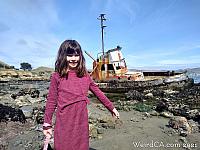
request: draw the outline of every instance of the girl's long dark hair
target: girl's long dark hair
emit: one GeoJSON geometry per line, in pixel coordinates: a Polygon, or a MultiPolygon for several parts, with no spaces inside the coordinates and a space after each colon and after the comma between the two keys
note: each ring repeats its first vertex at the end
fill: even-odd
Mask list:
{"type": "Polygon", "coordinates": [[[59,73],[61,77],[68,76],[69,65],[67,59],[67,54],[79,54],[80,56],[80,58],[76,68],[76,72],[77,76],[81,78],[82,77],[85,75],[86,75],[87,72],[85,64],[85,58],[84,58],[80,44],[75,40],[65,40],[61,45],[58,51],[57,58],[55,64],[55,71],[59,73]]]}

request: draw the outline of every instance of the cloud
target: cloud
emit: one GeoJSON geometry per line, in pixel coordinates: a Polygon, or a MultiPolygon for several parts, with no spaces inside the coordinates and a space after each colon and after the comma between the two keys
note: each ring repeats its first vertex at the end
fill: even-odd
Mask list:
{"type": "Polygon", "coordinates": [[[10,30],[10,27],[5,24],[1,22],[0,23],[0,32],[4,32],[10,30]]]}
{"type": "Polygon", "coordinates": [[[139,5],[133,0],[122,0],[124,1],[118,0],[91,0],[90,3],[90,10],[94,12],[104,13],[108,13],[110,16],[114,16],[119,17],[119,14],[121,17],[121,15],[128,19],[130,24],[131,24],[135,21],[138,9],[139,9],[139,5]]]}
{"type": "Polygon", "coordinates": [[[123,0],[125,1],[117,0],[108,0],[106,4],[105,5],[106,11],[110,11],[112,13],[117,15],[121,14],[128,18],[129,19],[129,23],[131,24],[135,21],[139,7],[138,3],[135,2],[137,1],[129,0],[123,0]]]}
{"type": "Polygon", "coordinates": [[[199,59],[200,61],[200,55],[191,55],[193,56],[189,56],[184,58],[178,58],[180,59],[175,58],[162,60],[158,61],[157,63],[162,65],[173,64],[195,64],[200,63],[199,59]]]}
{"type": "Polygon", "coordinates": [[[163,26],[166,22],[166,18],[171,18],[172,20],[174,16],[171,16],[169,17],[170,12],[169,14],[169,12],[173,10],[176,5],[178,1],[179,0],[174,0],[170,1],[166,1],[162,2],[164,3],[160,2],[156,5],[153,5],[157,7],[152,7],[154,8],[150,10],[153,10],[146,16],[148,16],[147,20],[148,18],[149,23],[158,24],[163,24],[163,26]]]}
{"type": "Polygon", "coordinates": [[[23,61],[33,63],[33,67],[37,67],[43,64],[50,66],[52,65],[51,61],[55,58],[57,52],[57,48],[59,41],[58,37],[51,31],[55,26],[59,26],[60,22],[58,15],[57,10],[54,3],[54,0],[46,0],[42,1],[38,0],[21,0],[20,2],[17,0],[7,0],[1,2],[0,9],[0,31],[4,32],[0,36],[1,46],[0,53],[1,57],[0,58],[6,62],[11,65],[17,66],[23,61]]]}
{"type": "Polygon", "coordinates": [[[27,45],[29,43],[24,39],[19,39],[17,42],[17,44],[22,45],[27,45]]]}
{"type": "Polygon", "coordinates": [[[194,51],[194,52],[198,50],[196,49],[200,49],[200,42],[196,41],[198,42],[188,43],[183,44],[185,45],[180,45],[176,47],[175,46],[170,48],[164,49],[166,48],[158,49],[159,48],[144,50],[145,49],[138,50],[136,54],[128,54],[127,56],[134,59],[151,59],[157,57],[155,58],[174,57],[181,55],[180,54],[189,52],[194,51]]]}
{"type": "Polygon", "coordinates": [[[59,23],[58,15],[54,4],[54,1],[52,0],[47,1],[47,0],[42,1],[38,0],[32,1],[34,0],[21,0],[20,2],[17,0],[7,0],[1,2],[0,10],[1,22],[10,26],[10,27],[16,31],[17,28],[18,32],[20,30],[24,31],[25,30],[29,31],[33,30],[37,31],[37,30],[41,31],[41,30],[45,31],[52,27],[52,25],[59,23]]]}
{"type": "Polygon", "coordinates": [[[198,41],[196,42],[187,44],[178,46],[179,47],[174,47],[166,49],[157,49],[141,50],[132,54],[127,54],[127,56],[125,56],[128,66],[142,67],[149,66],[171,66],[169,67],[175,66],[179,66],[180,68],[180,65],[184,66],[188,66],[191,64],[200,64],[200,55],[195,53],[199,52],[200,45],[198,41]]]}

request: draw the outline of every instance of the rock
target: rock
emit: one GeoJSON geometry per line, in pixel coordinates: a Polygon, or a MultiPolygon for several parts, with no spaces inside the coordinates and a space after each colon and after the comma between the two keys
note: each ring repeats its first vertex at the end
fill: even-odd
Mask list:
{"type": "Polygon", "coordinates": [[[175,129],[177,129],[183,126],[183,124],[187,123],[187,119],[185,117],[177,116],[172,118],[171,118],[168,123],[169,123],[169,126],[175,129]]]}
{"type": "Polygon", "coordinates": [[[152,98],[155,96],[151,93],[149,93],[145,95],[145,97],[152,98]]]}
{"type": "Polygon", "coordinates": [[[0,122],[13,121],[20,121],[21,123],[25,123],[26,121],[25,115],[23,114],[22,110],[13,108],[9,106],[7,106],[0,104],[0,122]]]}
{"type": "Polygon", "coordinates": [[[172,94],[179,93],[179,91],[175,91],[171,89],[166,89],[168,90],[164,90],[164,93],[168,94],[172,94]]]}
{"type": "Polygon", "coordinates": [[[43,125],[41,124],[39,124],[35,126],[34,125],[33,130],[43,132],[43,125]]]}
{"type": "Polygon", "coordinates": [[[142,120],[146,120],[148,118],[146,117],[142,117],[142,120]]]}
{"type": "Polygon", "coordinates": [[[188,143],[186,138],[185,137],[181,137],[179,140],[184,143],[188,143]]]}
{"type": "Polygon", "coordinates": [[[30,101],[28,100],[29,98],[29,96],[27,95],[23,96],[18,97],[15,101],[17,103],[15,104],[21,107],[24,106],[31,105],[30,101]]]}
{"type": "Polygon", "coordinates": [[[10,94],[6,94],[2,96],[0,96],[0,103],[7,106],[15,106],[15,102],[10,96],[10,94]]]}
{"type": "Polygon", "coordinates": [[[149,112],[150,115],[155,116],[159,116],[161,114],[157,112],[158,111],[153,110],[149,112]]]}
{"type": "Polygon", "coordinates": [[[151,117],[150,113],[146,112],[145,111],[143,115],[148,118],[151,117]]]}
{"type": "Polygon", "coordinates": [[[45,108],[36,108],[36,106],[33,110],[34,119],[37,123],[38,124],[43,124],[44,122],[44,114],[45,108]]]}
{"type": "Polygon", "coordinates": [[[187,118],[193,119],[194,118],[199,114],[199,110],[195,109],[191,110],[189,110],[186,112],[187,116],[187,118]]]}
{"type": "Polygon", "coordinates": [[[139,119],[137,118],[132,117],[130,120],[130,121],[135,122],[139,122],[139,119]]]}
{"type": "Polygon", "coordinates": [[[18,95],[16,94],[11,94],[11,98],[16,99],[18,95]]]}
{"type": "Polygon", "coordinates": [[[98,104],[95,106],[101,110],[106,111],[106,109],[102,104],[98,104]]]}
{"type": "Polygon", "coordinates": [[[97,119],[98,118],[96,118],[91,115],[89,115],[89,123],[93,124],[98,122],[97,119]]]}
{"type": "Polygon", "coordinates": [[[170,105],[166,102],[162,101],[160,101],[157,105],[155,110],[159,112],[167,111],[169,106],[170,105]]]}
{"type": "Polygon", "coordinates": [[[198,114],[197,113],[195,117],[194,120],[200,124],[200,112],[198,114]]]}
{"type": "Polygon", "coordinates": [[[92,124],[89,124],[89,137],[92,138],[97,138],[98,136],[97,128],[92,124]]]}
{"type": "Polygon", "coordinates": [[[97,128],[97,133],[99,134],[103,134],[105,131],[105,129],[101,128],[97,128]]]}
{"type": "Polygon", "coordinates": [[[172,118],[173,116],[173,114],[169,112],[161,112],[160,115],[167,118],[172,118]]]}
{"type": "Polygon", "coordinates": [[[136,90],[132,90],[128,91],[128,93],[125,93],[127,99],[132,100],[143,100],[144,98],[144,97],[143,93],[139,92],[136,90]]]}
{"type": "Polygon", "coordinates": [[[155,89],[157,90],[153,90],[152,93],[154,96],[157,96],[161,98],[164,97],[164,91],[159,89],[155,89]]]}
{"type": "Polygon", "coordinates": [[[134,105],[139,102],[135,100],[128,101],[124,101],[118,100],[119,101],[115,102],[115,106],[117,110],[129,111],[134,109],[134,105]]]}
{"type": "Polygon", "coordinates": [[[115,126],[117,127],[121,127],[123,125],[123,121],[120,119],[115,119],[115,126]]]}
{"type": "Polygon", "coordinates": [[[98,139],[102,139],[103,138],[102,135],[98,135],[97,138],[98,139]]]}
{"type": "Polygon", "coordinates": [[[108,128],[115,129],[115,123],[112,117],[108,117],[107,115],[105,116],[103,116],[97,119],[100,124],[102,127],[107,129],[108,128]]]}
{"type": "Polygon", "coordinates": [[[180,132],[180,136],[186,137],[188,135],[188,131],[182,130],[180,132]]]}
{"type": "Polygon", "coordinates": [[[44,100],[41,98],[36,98],[28,97],[28,101],[32,103],[32,104],[42,102],[44,100]]]}
{"type": "Polygon", "coordinates": [[[108,117],[107,115],[103,115],[105,116],[102,116],[97,119],[99,122],[100,123],[106,123],[113,122],[111,117],[108,117]]]}
{"type": "Polygon", "coordinates": [[[8,148],[9,143],[6,141],[2,141],[0,145],[0,149],[3,150],[7,150],[8,148]]]}
{"type": "Polygon", "coordinates": [[[106,129],[110,128],[111,129],[115,129],[115,124],[111,122],[109,123],[102,123],[101,126],[106,129]]]}
{"type": "Polygon", "coordinates": [[[187,119],[185,117],[177,116],[172,118],[171,118],[168,123],[170,127],[172,127],[174,129],[178,129],[182,132],[179,134],[185,135],[186,133],[189,134],[191,133],[191,128],[188,123],[187,119]],[[188,132],[183,132],[186,131],[188,132]]]}
{"type": "Polygon", "coordinates": [[[30,92],[30,94],[32,98],[39,98],[40,91],[36,89],[32,89],[30,92]]]}
{"type": "Polygon", "coordinates": [[[29,89],[21,89],[17,94],[17,96],[23,96],[27,94],[29,94],[29,89]]]}
{"type": "Polygon", "coordinates": [[[126,111],[130,111],[131,109],[132,108],[128,106],[124,106],[123,105],[122,110],[126,111]]]}
{"type": "Polygon", "coordinates": [[[33,106],[24,106],[20,108],[24,114],[26,118],[32,118],[33,108],[33,106]]]}
{"type": "Polygon", "coordinates": [[[183,116],[187,117],[188,116],[188,112],[190,109],[188,105],[186,105],[180,104],[182,105],[178,104],[180,105],[170,106],[169,105],[168,110],[171,112],[173,112],[173,114],[179,116],[183,116]]]}
{"type": "Polygon", "coordinates": [[[191,133],[198,133],[200,128],[200,125],[196,122],[190,119],[189,121],[188,119],[188,123],[191,128],[191,133]]]}

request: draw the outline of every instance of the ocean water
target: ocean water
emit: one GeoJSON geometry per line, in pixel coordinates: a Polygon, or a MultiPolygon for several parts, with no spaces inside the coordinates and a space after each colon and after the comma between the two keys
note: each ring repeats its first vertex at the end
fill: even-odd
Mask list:
{"type": "Polygon", "coordinates": [[[194,79],[194,83],[200,83],[200,74],[196,73],[187,73],[188,77],[193,78],[194,79]]]}

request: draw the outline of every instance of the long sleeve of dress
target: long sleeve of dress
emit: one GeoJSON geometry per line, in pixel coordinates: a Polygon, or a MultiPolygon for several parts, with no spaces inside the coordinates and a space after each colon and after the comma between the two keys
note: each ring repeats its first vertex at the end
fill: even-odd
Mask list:
{"type": "Polygon", "coordinates": [[[97,96],[97,97],[106,108],[111,112],[113,112],[114,107],[112,103],[105,95],[99,88],[97,84],[90,78],[90,83],[89,88],[91,92],[97,96]]]}
{"type": "Polygon", "coordinates": [[[44,123],[52,124],[52,117],[54,112],[57,105],[58,93],[58,80],[56,72],[55,74],[54,72],[51,76],[50,84],[49,88],[49,92],[48,93],[46,105],[45,110],[44,119],[44,123]]]}

